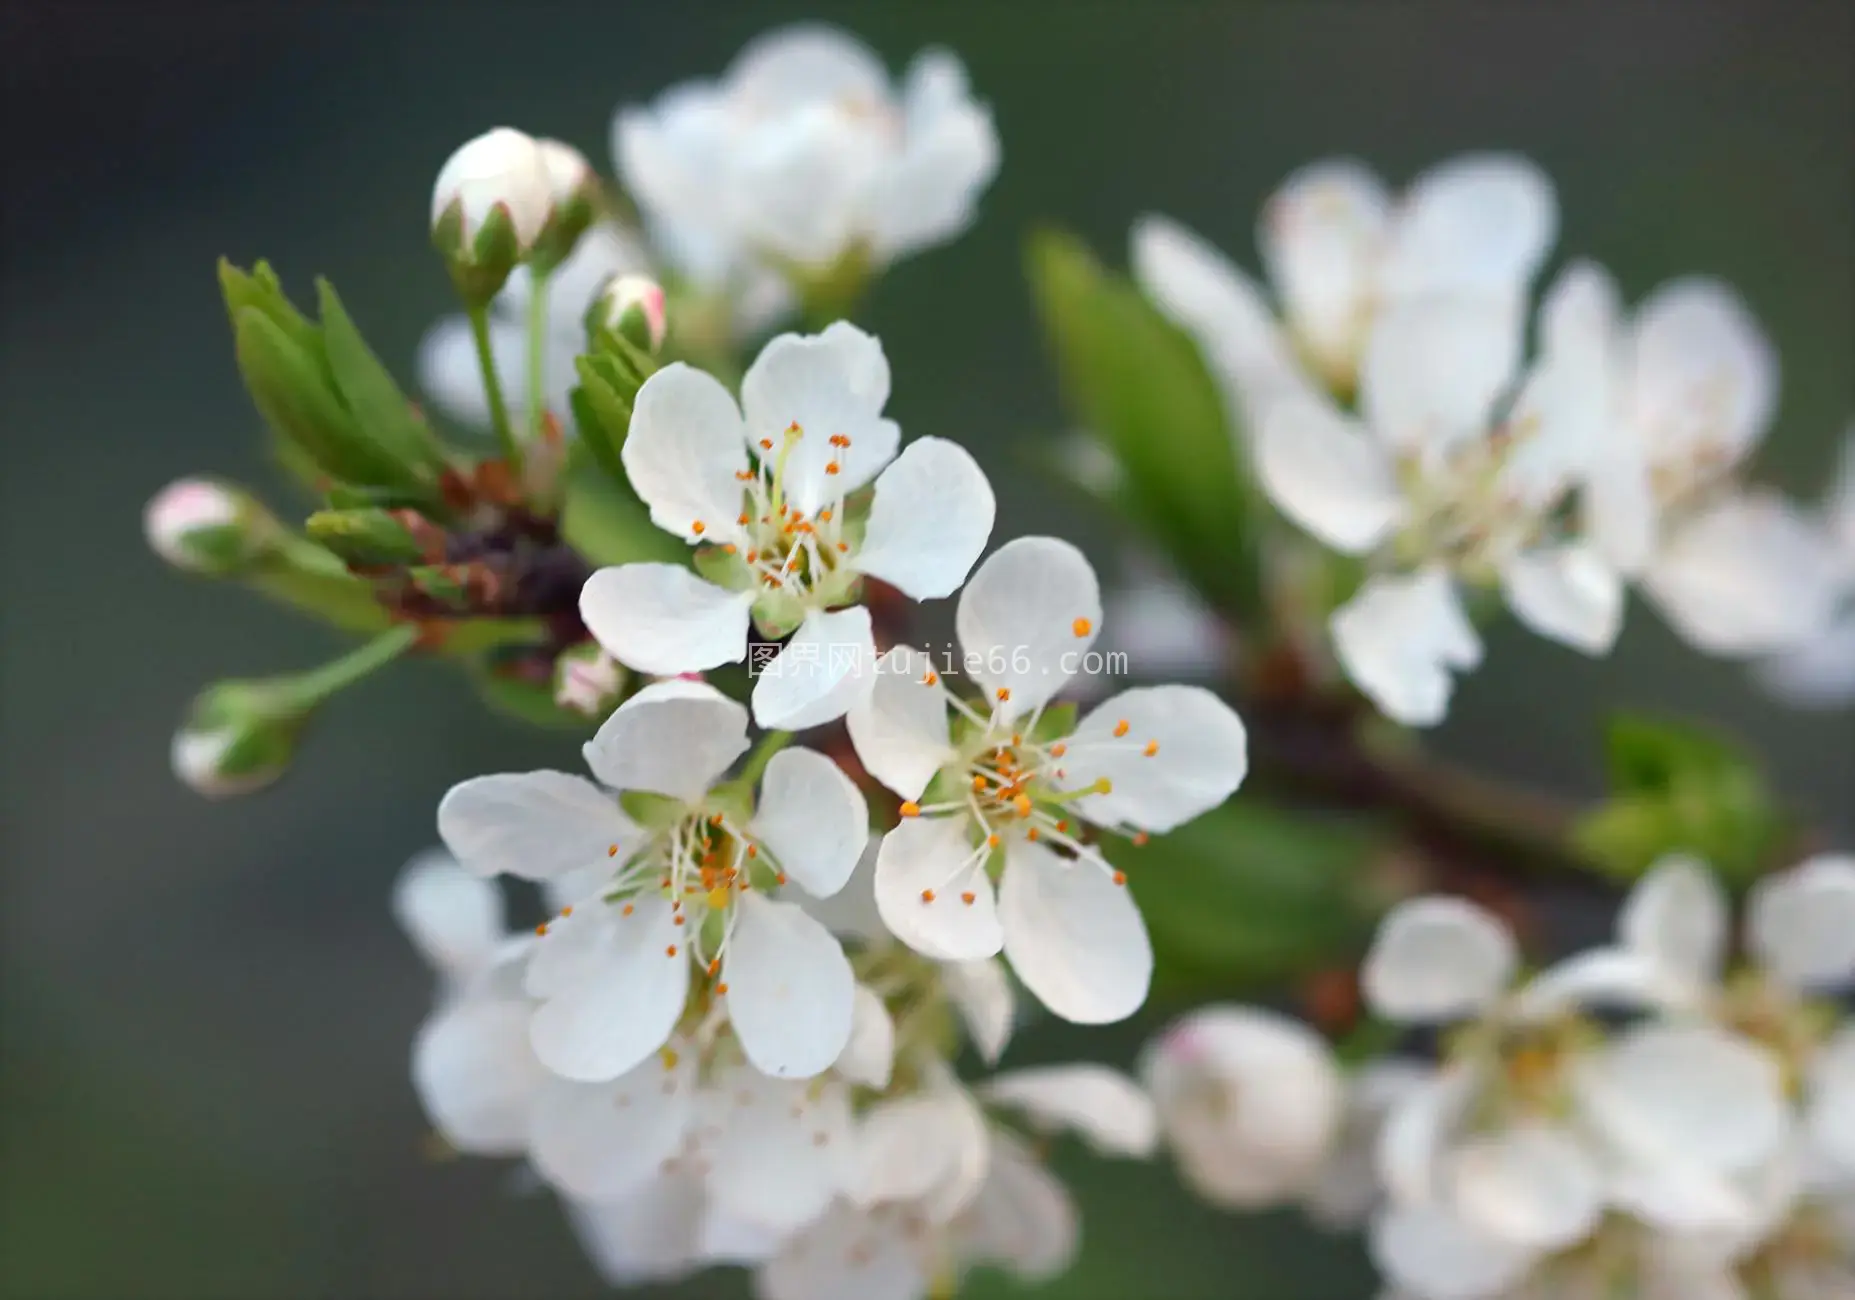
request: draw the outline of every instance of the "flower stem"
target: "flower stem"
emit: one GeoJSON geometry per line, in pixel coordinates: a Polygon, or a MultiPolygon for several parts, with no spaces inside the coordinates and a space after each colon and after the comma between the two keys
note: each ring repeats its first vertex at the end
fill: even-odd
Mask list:
{"type": "Polygon", "coordinates": [[[540,434],[544,411],[547,318],[547,301],[550,273],[537,266],[531,269],[531,288],[527,336],[527,430],[530,437],[540,434]]]}
{"type": "Polygon", "coordinates": [[[294,701],[303,707],[313,707],[339,691],[361,680],[395,660],[417,641],[420,629],[413,623],[402,623],[383,632],[344,655],[322,666],[299,675],[290,684],[290,693],[294,701]]]}
{"type": "Polygon", "coordinates": [[[771,758],[792,740],[792,733],[783,731],[770,731],[765,733],[747,760],[738,779],[744,785],[752,785],[759,780],[771,758]]]}
{"type": "Polygon", "coordinates": [[[512,473],[519,475],[522,459],[521,447],[510,423],[507,403],[496,366],[490,340],[487,306],[479,305],[469,308],[468,314],[491,416],[492,425],[504,457],[512,473]]]}

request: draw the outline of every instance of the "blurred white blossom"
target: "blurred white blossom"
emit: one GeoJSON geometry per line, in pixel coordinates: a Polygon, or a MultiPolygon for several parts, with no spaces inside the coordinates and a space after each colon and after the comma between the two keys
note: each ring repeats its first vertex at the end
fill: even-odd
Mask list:
{"type": "Polygon", "coordinates": [[[769,32],[748,45],[719,80],[685,82],[663,93],[652,106],[623,108],[613,123],[613,147],[623,184],[644,212],[654,242],[673,269],[702,288],[723,285],[772,265],[821,274],[846,257],[867,257],[876,267],[958,235],[973,219],[979,196],[997,169],[999,148],[989,109],[973,99],[959,59],[940,49],[919,54],[899,88],[870,48],[835,28],[806,23],[769,32]]]}
{"type": "Polygon", "coordinates": [[[1777,697],[1801,707],[1834,708],[1855,700],[1855,425],[1844,435],[1838,473],[1821,508],[1821,525],[1827,532],[1840,562],[1840,612],[1820,632],[1791,649],[1758,665],[1761,680],[1777,697]]]}

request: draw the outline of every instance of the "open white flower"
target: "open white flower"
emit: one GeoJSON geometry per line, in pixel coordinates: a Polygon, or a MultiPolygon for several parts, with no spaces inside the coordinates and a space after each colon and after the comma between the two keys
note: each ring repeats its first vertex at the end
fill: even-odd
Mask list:
{"type": "Polygon", "coordinates": [[[699,564],[707,579],[677,565],[638,563],[599,570],[584,586],[579,607],[590,632],[620,661],[643,672],[666,674],[706,670],[745,657],[750,621],[765,635],[793,637],[757,678],[752,703],[758,724],[792,731],[839,718],[870,689],[876,657],[867,610],[854,606],[864,576],[882,579],[916,600],[948,596],[962,584],[990,535],[996,504],[986,477],[966,451],[945,439],[919,438],[897,456],[901,430],[881,414],[891,388],[888,363],[877,339],[841,321],[815,336],[783,335],[767,344],[744,377],[740,407],[715,378],[677,363],[653,375],[640,390],[622,456],[630,481],[658,526],[705,550],[699,564]],[[875,480],[866,518],[854,517],[845,499],[875,480]]]}
{"type": "Polygon", "coordinates": [[[864,799],[834,763],[810,750],[782,750],[766,764],[756,807],[745,789],[717,784],[748,743],[746,710],[703,683],[675,680],[647,686],[614,712],[584,749],[588,765],[603,784],[548,771],[479,777],[452,788],[439,807],[439,832],[472,871],[548,881],[609,861],[607,877],[548,926],[526,971],[526,990],[542,1002],[530,1026],[534,1049],[548,1068],[570,1080],[603,1081],[627,1074],[661,1048],[684,1017],[693,966],[701,977],[697,1001],[724,1000],[730,1025],[750,1063],[769,1075],[802,1079],[828,1067],[843,1049],[851,1031],[854,982],[838,941],[796,903],[778,896],[790,879],[820,897],[842,887],[866,841],[864,799]],[[642,825],[621,810],[618,791],[657,795],[642,825]]]}
{"type": "Polygon", "coordinates": [[[1324,399],[1307,397],[1275,402],[1261,428],[1257,459],[1261,480],[1276,505],[1311,535],[1341,552],[1371,557],[1375,573],[1330,622],[1335,651],[1348,676],[1390,717],[1412,725],[1431,726],[1446,714],[1454,672],[1476,667],[1482,651],[1457,586],[1499,587],[1509,607],[1532,631],[1591,655],[1607,653],[1621,627],[1622,580],[1593,544],[1565,530],[1563,514],[1603,428],[1581,379],[1582,317],[1601,309],[1602,284],[1575,267],[1547,297],[1541,312],[1542,355],[1528,375],[1520,375],[1522,321],[1496,296],[1428,297],[1379,310],[1362,359],[1359,419],[1344,415],[1324,399]]]}
{"type": "Polygon", "coordinates": [[[504,1156],[525,1153],[535,1102],[548,1077],[530,1046],[527,1027],[532,1005],[521,990],[521,966],[529,950],[529,940],[505,934],[503,903],[494,883],[470,874],[440,849],[413,858],[396,881],[391,906],[396,919],[442,980],[437,1005],[416,1034],[411,1075],[425,1113],[441,1136],[456,1150],[470,1154],[504,1156]]]}
{"type": "Polygon", "coordinates": [[[915,59],[899,92],[875,54],[858,40],[827,26],[806,23],[769,32],[747,46],[719,81],[689,81],[666,91],[652,107],[622,109],[613,123],[613,149],[626,190],[639,203],[657,240],[680,273],[702,285],[722,282],[752,266],[783,263],[818,272],[853,254],[881,264],[958,235],[973,219],[979,195],[998,167],[998,142],[989,111],[972,98],[961,63],[946,50],[927,51],[915,59]]]}
{"type": "Polygon", "coordinates": [[[1828,534],[1840,564],[1841,605],[1839,614],[1816,635],[1758,666],[1762,683],[1781,699],[1799,706],[1822,708],[1839,707],[1855,699],[1855,425],[1844,436],[1838,475],[1821,509],[1822,526],[1828,534]]]}
{"type": "Polygon", "coordinates": [[[1577,387],[1600,396],[1605,426],[1589,474],[1584,503],[1591,535],[1611,563],[1639,581],[1645,594],[1680,636],[1707,653],[1756,657],[1793,648],[1824,628],[1839,590],[1834,549],[1796,506],[1773,492],[1741,488],[1737,473],[1762,440],[1777,403],[1778,365],[1773,349],[1739,296],[1719,282],[1697,277],[1674,281],[1653,292],[1625,322],[1607,277],[1589,270],[1604,288],[1567,328],[1576,332],[1577,387]]]}
{"type": "Polygon", "coordinates": [[[981,707],[969,706],[946,690],[929,654],[903,646],[883,656],[872,692],[848,717],[849,732],[866,770],[904,799],[902,822],[882,840],[874,892],[883,921],[909,947],[940,960],[976,960],[1004,952],[1020,980],[1057,1015],[1084,1024],[1124,1019],[1143,1003],[1152,971],[1152,952],[1140,913],[1118,873],[1085,836],[1085,826],[1120,832],[1169,830],[1224,802],[1247,771],[1246,733],[1239,718],[1208,690],[1179,686],[1134,689],[1108,699],[1075,724],[1045,707],[1084,664],[1102,615],[1095,573],[1077,549],[1053,538],[1031,537],[1012,541],[983,562],[961,596],[956,622],[966,672],[986,693],[981,707]]]}
{"type": "Polygon", "coordinates": [[[1237,1006],[1211,1006],[1197,1011],[1171,1026],[1142,1053],[1141,1073],[1159,1114],[1168,1145],[1186,1181],[1207,1200],[1234,1208],[1254,1209],[1287,1202],[1308,1192],[1327,1164],[1341,1123],[1344,1093],[1339,1072],[1323,1039],[1299,1023],[1265,1010],[1237,1006]]]}
{"type": "Polygon", "coordinates": [[[1132,231],[1132,266],[1146,293],[1197,340],[1241,427],[1257,432],[1270,406],[1283,397],[1311,397],[1324,387],[1344,398],[1356,388],[1367,343],[1380,317],[1410,299],[1441,295],[1489,300],[1518,329],[1529,284],[1557,237],[1557,210],[1550,182],[1531,162],[1512,155],[1478,154],[1457,157],[1422,174],[1397,198],[1362,164],[1346,158],[1315,162],[1293,174],[1268,201],[1256,234],[1276,302],[1244,272],[1195,234],[1162,216],[1143,217],[1132,231]]]}

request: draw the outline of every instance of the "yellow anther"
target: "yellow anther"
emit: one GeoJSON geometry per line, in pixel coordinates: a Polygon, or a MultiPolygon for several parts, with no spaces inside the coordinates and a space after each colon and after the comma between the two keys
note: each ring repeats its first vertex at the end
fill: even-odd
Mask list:
{"type": "Polygon", "coordinates": [[[931,889],[924,889],[921,893],[921,901],[925,904],[931,904],[935,899],[935,892],[931,889]]]}
{"type": "Polygon", "coordinates": [[[1092,631],[1092,622],[1086,618],[1076,618],[1072,625],[1073,634],[1078,638],[1087,636],[1092,631]]]}
{"type": "Polygon", "coordinates": [[[916,801],[904,801],[900,806],[899,812],[902,817],[909,818],[920,816],[920,806],[916,801]]]}
{"type": "Polygon", "coordinates": [[[1152,757],[1156,755],[1159,749],[1159,745],[1157,740],[1149,740],[1143,750],[1144,757],[1152,757]]]}
{"type": "Polygon", "coordinates": [[[674,1048],[667,1046],[661,1048],[659,1053],[663,1068],[667,1071],[675,1070],[681,1057],[674,1048]]]}
{"type": "Polygon", "coordinates": [[[1032,800],[1027,794],[1019,793],[1013,798],[1012,803],[1015,810],[1020,817],[1027,817],[1031,815],[1032,809],[1032,800]]]}
{"type": "Polygon", "coordinates": [[[1112,793],[1113,784],[1109,777],[1104,776],[1098,778],[1094,783],[1092,788],[1094,793],[1104,795],[1112,793]]]}
{"type": "Polygon", "coordinates": [[[1007,702],[1010,698],[1010,689],[1002,687],[996,690],[995,695],[998,702],[1007,702]]]}
{"type": "Polygon", "coordinates": [[[729,896],[729,890],[721,885],[709,890],[706,897],[707,905],[712,909],[719,909],[726,906],[729,896]]]}
{"type": "Polygon", "coordinates": [[[1113,883],[1118,886],[1124,886],[1126,882],[1125,872],[1115,871],[1112,877],[1113,883]]]}
{"type": "Polygon", "coordinates": [[[706,526],[703,521],[698,519],[693,522],[691,526],[691,531],[699,536],[706,531],[706,526]]]}
{"type": "Polygon", "coordinates": [[[678,948],[676,944],[669,944],[666,949],[666,956],[673,958],[678,954],[678,948]]]}
{"type": "Polygon", "coordinates": [[[1123,737],[1127,734],[1130,728],[1129,722],[1125,719],[1121,719],[1116,724],[1113,730],[1113,735],[1118,738],[1123,737]]]}

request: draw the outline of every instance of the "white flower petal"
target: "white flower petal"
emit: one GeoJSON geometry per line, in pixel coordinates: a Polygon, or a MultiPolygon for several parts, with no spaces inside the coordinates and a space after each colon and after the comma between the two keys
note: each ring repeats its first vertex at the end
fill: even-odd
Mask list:
{"type": "Polygon", "coordinates": [[[490,775],[469,779],[451,788],[440,802],[437,818],[439,834],[462,865],[480,875],[512,874],[525,879],[545,880],[604,860],[615,843],[623,854],[640,842],[641,831],[620,811],[616,796],[582,777],[551,771],[490,775]]]}
{"type": "Polygon", "coordinates": [[[1846,612],[1819,635],[1756,666],[1760,683],[1777,698],[1794,707],[1813,709],[1836,709],[1855,701],[1855,608],[1846,612]]]}
{"type": "Polygon", "coordinates": [[[851,1192],[853,1200],[867,1207],[889,1202],[912,1202],[934,1222],[944,1223],[965,1209],[979,1190],[986,1175],[989,1153],[988,1126],[967,1089],[949,1076],[919,1092],[878,1102],[864,1115],[857,1142],[859,1162],[851,1192]]]}
{"type": "Polygon", "coordinates": [[[1481,1068],[1475,1063],[1450,1065],[1413,1086],[1388,1111],[1378,1142],[1376,1166],[1389,1197],[1395,1202],[1415,1204],[1429,1203],[1441,1193],[1438,1184],[1441,1160],[1470,1120],[1485,1083],[1481,1068]]]}
{"type": "Polygon", "coordinates": [[[883,837],[875,868],[875,898],[884,923],[897,939],[916,951],[940,961],[971,961],[999,954],[1004,944],[993,888],[984,871],[985,854],[972,848],[965,816],[907,818],[883,837]]]}
{"type": "Polygon", "coordinates": [[[1131,269],[1143,292],[1172,320],[1196,339],[1207,366],[1222,387],[1233,432],[1255,433],[1261,416],[1276,399],[1293,394],[1311,394],[1312,386],[1303,375],[1261,290],[1241,269],[1197,235],[1164,216],[1150,215],[1137,219],[1131,235],[1131,269]]]}
{"type": "Polygon", "coordinates": [[[844,1187],[850,1172],[852,1130],[847,1088],[831,1083],[814,1092],[804,1083],[768,1078],[744,1070],[724,1088],[723,1103],[731,1107],[720,1134],[708,1150],[709,1186],[719,1208],[746,1223],[781,1232],[796,1230],[822,1213],[844,1187]]]}
{"type": "Polygon", "coordinates": [[[741,415],[728,391],[713,377],[679,362],[670,364],[647,379],[639,391],[621,456],[630,484],[650,510],[653,524],[689,542],[734,540],[741,535],[736,521],[744,494],[738,474],[749,465],[741,415]]]}
{"type": "Polygon", "coordinates": [[[753,592],[732,592],[706,581],[680,566],[660,563],[634,563],[597,570],[582,587],[579,604],[582,621],[604,649],[623,664],[646,674],[668,675],[703,671],[744,658],[753,592]]]}
{"type": "Polygon", "coordinates": [[[917,800],[938,770],[954,757],[949,734],[947,697],[930,653],[903,646],[892,649],[879,660],[870,694],[846,714],[848,732],[864,769],[903,799],[917,800]]]}
{"type": "Polygon", "coordinates": [[[962,593],[955,621],[967,673],[985,687],[999,717],[1014,718],[1029,713],[1051,699],[1078,670],[1100,627],[1102,601],[1095,573],[1079,550],[1068,543],[1050,537],[1021,537],[1007,543],[983,562],[962,593]]]}
{"type": "Polygon", "coordinates": [[[1747,944],[1756,959],[1775,978],[1796,989],[1839,989],[1855,982],[1855,855],[1819,855],[1780,875],[1763,879],[1755,886],[1749,903],[1747,944]]]}
{"type": "Polygon", "coordinates": [[[1728,285],[1696,276],[1660,286],[1637,310],[1631,339],[1632,377],[1626,396],[1626,417],[1649,446],[1652,461],[1683,460],[1698,454],[1717,456],[1728,465],[1740,459],[1764,435],[1777,401],[1778,363],[1774,350],[1742,300],[1728,285]]]}
{"type": "Polygon", "coordinates": [[[1579,477],[1607,473],[1621,438],[1617,436],[1616,388],[1620,364],[1618,289],[1606,271],[1590,262],[1577,262],[1562,272],[1541,304],[1539,314],[1540,358],[1528,375],[1504,424],[1521,435],[1509,446],[1499,473],[1499,489],[1521,502],[1544,510],[1579,477]]]}
{"type": "Polygon", "coordinates": [[[1091,821],[1107,826],[1129,826],[1164,834],[1224,802],[1239,787],[1247,773],[1247,735],[1241,720],[1221,699],[1200,686],[1162,686],[1131,689],[1110,698],[1084,717],[1067,743],[1061,785],[1075,791],[1107,780],[1108,793],[1087,795],[1076,803],[1076,811],[1091,821]]]}
{"type": "Polygon", "coordinates": [[[1596,1163],[1569,1133],[1542,1123],[1524,1123],[1469,1140],[1452,1155],[1449,1172],[1453,1200],[1469,1224],[1503,1241],[1548,1252],[1570,1247],[1592,1233],[1604,1211],[1604,1184],[1596,1163]]]}
{"type": "Polygon", "coordinates": [[[815,898],[829,897],[846,884],[867,844],[869,827],[866,802],[855,785],[834,762],[812,749],[787,749],[775,754],[768,763],[761,784],[758,809],[748,830],[774,855],[777,866],[815,898]]]}
{"type": "Polygon", "coordinates": [[[1594,657],[1606,654],[1614,644],[1622,624],[1624,593],[1621,575],[1589,542],[1572,542],[1519,553],[1502,568],[1501,579],[1506,601],[1520,621],[1537,633],[1594,657]]]}
{"type": "Polygon", "coordinates": [[[504,909],[502,897],[495,884],[464,869],[449,852],[431,848],[409,861],[394,884],[391,907],[395,919],[433,969],[456,981],[486,967],[504,941],[504,909]]]}
{"type": "Polygon", "coordinates": [[[1649,954],[1625,947],[1588,949],[1561,960],[1532,978],[1518,993],[1513,1010],[1518,1019],[1539,1021],[1595,1007],[1623,1010],[1690,1009],[1705,990],[1649,954]]]}
{"type": "Polygon", "coordinates": [[[1809,1067],[1809,1132],[1811,1143],[1844,1183],[1855,1181],[1855,1025],[1846,1025],[1818,1050],[1809,1067]]]}
{"type": "Polygon", "coordinates": [[[864,539],[852,562],[857,570],[891,584],[916,601],[950,596],[964,582],[989,539],[996,510],[995,496],[982,470],[967,451],[946,439],[927,437],[912,442],[877,478],[864,539]]]}
{"type": "Polygon", "coordinates": [[[1138,678],[1214,680],[1224,673],[1236,655],[1233,632],[1188,585],[1167,573],[1141,573],[1136,566],[1127,583],[1104,597],[1104,631],[1099,646],[1104,655],[1123,655],[1129,675],[1138,678]]]}
{"type": "Polygon", "coordinates": [[[1488,297],[1445,297],[1399,303],[1382,310],[1374,325],[1363,361],[1360,384],[1360,408],[1373,432],[1397,451],[1432,456],[1485,435],[1496,404],[1515,381],[1521,356],[1525,320],[1505,303],[1488,297]]]}
{"type": "Polygon", "coordinates": [[[994,1129],[987,1175],[967,1214],[955,1224],[963,1248],[975,1261],[999,1264],[1024,1282],[1039,1283],[1051,1280],[1067,1269],[1076,1255],[1079,1242],[1078,1213],[1064,1185],[1010,1134],[994,1129]]]}
{"type": "Polygon", "coordinates": [[[727,997],[730,1022],[749,1061],[763,1073],[779,1078],[804,1079],[828,1069],[843,1051],[851,1030],[856,981],[838,940],[796,904],[770,900],[755,892],[740,895],[733,931],[724,954],[722,976],[729,986],[727,997]]]}
{"type": "MultiPolygon", "coordinates": [[[[603,927],[591,950],[572,966],[573,980],[558,972],[552,985],[531,983],[530,988],[549,987],[548,1000],[536,1011],[530,1026],[531,1043],[543,1064],[563,1078],[587,1082],[610,1080],[627,1073],[664,1045],[685,1008],[690,962],[678,942],[684,934],[675,924],[669,902],[647,897],[637,900],[629,917],[613,906],[590,924],[603,927]]],[[[537,952],[537,964],[549,949],[545,939],[537,952]]],[[[542,978],[531,966],[531,979],[542,978]]]]}
{"type": "Polygon", "coordinates": [[[768,439],[781,450],[793,425],[800,430],[786,457],[782,488],[796,510],[809,519],[831,501],[868,483],[895,456],[901,436],[897,425],[880,417],[890,391],[890,371],[879,340],[845,322],[838,322],[816,335],[782,334],[769,342],[751,365],[741,384],[747,436],[757,443],[768,439]],[[851,440],[841,448],[829,440],[840,435],[851,440]],[[835,473],[826,472],[832,463],[839,467],[835,473]]]}
{"type": "Polygon", "coordinates": [[[1738,657],[1774,653],[1803,643],[1829,624],[1840,586],[1836,558],[1824,534],[1792,504],[1769,492],[1732,496],[1685,524],[1669,537],[1644,576],[1644,591],[1679,635],[1706,653],[1738,657]]]}
{"type": "Polygon", "coordinates": [[[855,992],[850,1038],[833,1067],[833,1075],[848,1082],[879,1091],[886,1089],[892,1075],[895,1050],[895,1029],[893,1021],[881,998],[864,985],[858,983],[855,992]]]}
{"type": "Polygon", "coordinates": [[[678,1172],[655,1180],[627,1196],[595,1203],[571,1200],[564,1201],[575,1236],[601,1278],[614,1287],[628,1287],[680,1277],[700,1266],[702,1255],[699,1238],[707,1198],[701,1180],[692,1173],[678,1172]]]}
{"type": "Polygon", "coordinates": [[[1361,973],[1364,995],[1378,1014],[1400,1022],[1441,1022],[1464,1018],[1492,1006],[1502,995],[1514,976],[1520,958],[1512,937],[1498,918],[1468,900],[1427,896],[1400,904],[1385,917],[1361,973]]]}
{"type": "Polygon", "coordinates": [[[847,1204],[840,1204],[786,1243],[785,1247],[754,1275],[756,1300],[925,1300],[930,1282],[919,1256],[917,1241],[905,1235],[902,1223],[894,1218],[875,1219],[847,1204]]]}
{"type": "Polygon", "coordinates": [[[670,679],[644,687],[614,712],[582,750],[589,767],[613,788],[664,794],[688,803],[699,800],[748,746],[746,710],[706,683],[670,679]]]}
{"type": "Polygon", "coordinates": [[[1631,951],[1642,954],[1682,981],[1701,986],[1711,985],[1718,977],[1725,958],[1729,934],[1728,903],[1724,891],[1703,863],[1686,855],[1672,855],[1659,860],[1633,888],[1618,919],[1619,938],[1631,951]]]}
{"type": "Polygon", "coordinates": [[[1278,402],[1270,410],[1261,429],[1257,463],[1260,478],[1272,501],[1292,520],[1324,543],[1347,553],[1361,553],[1380,543],[1404,517],[1407,508],[1385,448],[1372,440],[1366,431],[1319,398],[1278,402]]]}
{"type": "Polygon", "coordinates": [[[978,960],[942,963],[940,973],[946,994],[959,1013],[968,1036],[981,1059],[989,1066],[996,1065],[1011,1037],[1016,1006],[1016,1000],[1003,963],[992,957],[978,960]]]}
{"type": "Polygon", "coordinates": [[[1786,1135],[1788,1122],[1779,1063],[1764,1048],[1708,1025],[1660,1025],[1651,1023],[1625,1032],[1601,1050],[1577,1060],[1570,1081],[1584,1120],[1610,1144],[1636,1162],[1674,1161],[1705,1171],[1738,1172],[1770,1158],[1786,1135]]]}
{"type": "Polygon", "coordinates": [[[1372,304],[1374,276],[1383,253],[1390,202],[1381,181],[1363,165],[1351,159],[1328,159],[1309,164],[1290,176],[1265,204],[1256,239],[1267,271],[1278,291],[1291,325],[1326,373],[1343,384],[1352,377],[1372,304]]]}
{"type": "Polygon", "coordinates": [[[764,729],[799,731],[837,720],[862,701],[874,686],[877,660],[869,611],[860,605],[836,611],[809,613],[779,654],[759,671],[751,696],[755,722],[764,729]]]}
{"type": "Polygon", "coordinates": [[[797,888],[794,896],[811,914],[835,934],[867,944],[883,942],[891,937],[878,911],[875,896],[875,866],[882,836],[870,834],[848,882],[828,898],[818,899],[797,888]]]}
{"type": "Polygon", "coordinates": [[[1090,1063],[1022,1069],[996,1076],[981,1088],[981,1095],[993,1103],[1022,1111],[1033,1127],[1050,1132],[1073,1130],[1102,1155],[1144,1158],[1152,1154],[1158,1142],[1158,1119],[1151,1099],[1132,1079],[1107,1067],[1090,1063]]]}
{"type": "Polygon", "coordinates": [[[1386,1195],[1378,1176],[1378,1146],[1388,1116],[1430,1078],[1428,1070],[1409,1061],[1387,1058],[1361,1067],[1344,1083],[1345,1101],[1343,1118],[1330,1155],[1317,1172],[1305,1195],[1305,1210],[1317,1225],[1331,1231],[1359,1231],[1386,1195]]]}
{"type": "Polygon", "coordinates": [[[1186,1182],[1212,1202],[1232,1208],[1253,1209],[1283,1202],[1306,1189],[1332,1156],[1345,1102],[1339,1071],[1326,1044],[1304,1025],[1260,1008],[1215,1004],[1192,1013],[1168,1028],[1141,1056],[1141,1078],[1151,1092],[1169,1146],[1186,1182]]]}
{"type": "Polygon", "coordinates": [[[649,1059],[617,1079],[599,1084],[552,1079],[536,1100],[530,1157],[543,1177],[564,1194],[586,1200],[605,1200],[631,1193],[658,1175],[661,1164],[679,1152],[694,1115],[694,1052],[667,1053],[649,1059]]]}
{"type": "Polygon", "coordinates": [[[1395,212],[1380,283],[1386,295],[1447,292],[1522,293],[1556,240],[1558,221],[1556,200],[1550,179],[1528,159],[1512,154],[1470,154],[1456,157],[1421,174],[1405,191],[1395,212]]]}
{"type": "Polygon", "coordinates": [[[901,153],[883,170],[870,214],[872,251],[881,259],[893,258],[950,239],[973,223],[980,193],[996,173],[1001,150],[990,110],[972,101],[957,60],[945,51],[924,51],[910,67],[905,88],[906,139],[901,153]]]}
{"type": "Polygon", "coordinates": [[[1359,592],[1331,617],[1329,626],[1337,656],[1349,679],[1390,718],[1409,726],[1433,726],[1445,717],[1453,687],[1451,671],[1473,669],[1481,660],[1481,645],[1461,605],[1451,578],[1439,569],[1430,569],[1406,577],[1382,576],[1369,579],[1359,592]]]}
{"type": "Polygon", "coordinates": [[[452,1147],[469,1154],[506,1156],[520,1154],[527,1146],[531,1106],[548,1076],[528,1046],[529,1005],[520,999],[464,997],[449,1003],[422,1024],[413,1044],[412,1078],[422,1106],[432,1124],[452,1147]]]}
{"type": "Polygon", "coordinates": [[[1019,980],[1055,1014],[1076,1024],[1114,1023],[1131,1015],[1144,1003],[1153,971],[1153,953],[1143,920],[1130,892],[1096,862],[1062,858],[1041,843],[1018,839],[1007,846],[1007,864],[999,890],[999,922],[1004,934],[1004,952],[1019,980]]]}
{"type": "Polygon", "coordinates": [[[1495,1300],[1523,1278],[1538,1258],[1537,1252],[1478,1231],[1440,1206],[1394,1207],[1373,1223],[1369,1242],[1373,1260],[1388,1281],[1428,1300],[1495,1300]]]}

